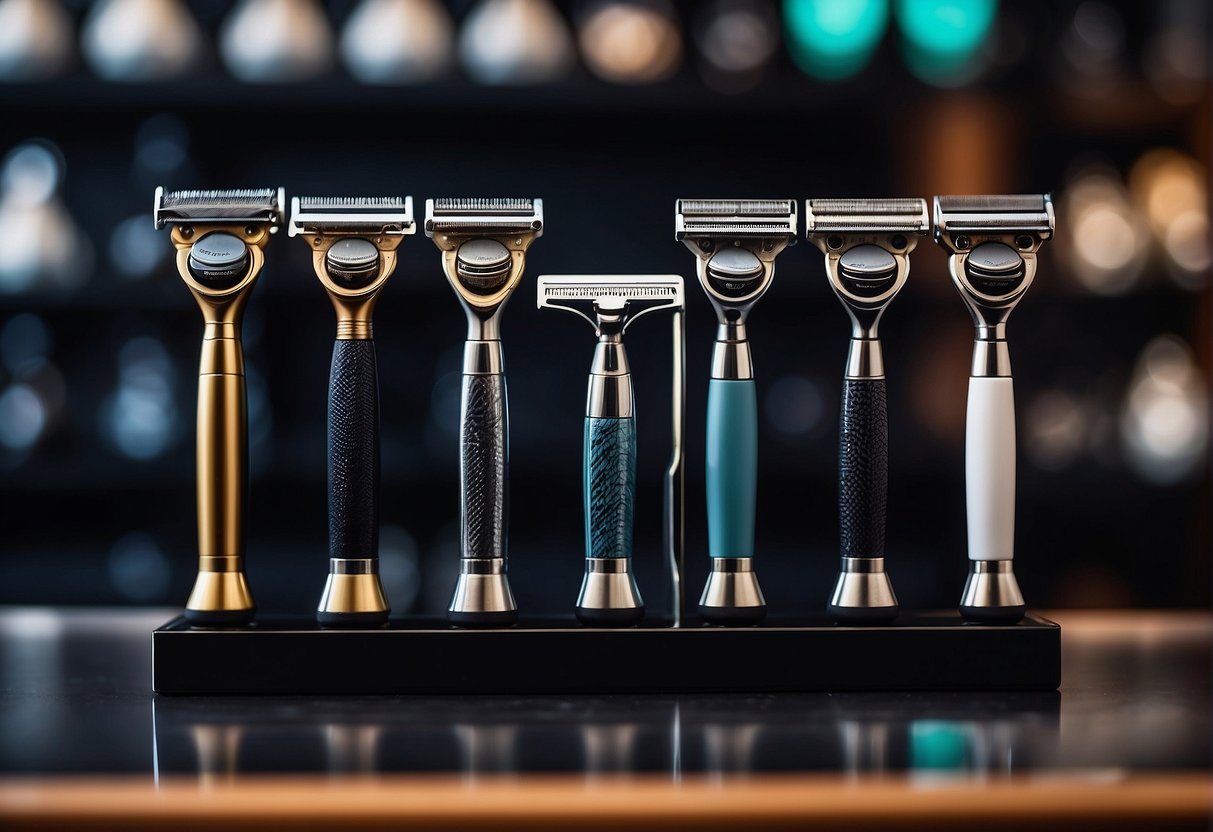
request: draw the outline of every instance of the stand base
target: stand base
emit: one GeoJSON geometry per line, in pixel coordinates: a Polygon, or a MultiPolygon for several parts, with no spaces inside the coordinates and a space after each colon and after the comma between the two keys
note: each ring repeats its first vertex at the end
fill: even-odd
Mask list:
{"type": "Polygon", "coordinates": [[[194,629],[180,617],[152,633],[153,690],[162,694],[294,694],[683,693],[712,692],[975,690],[1055,690],[1060,684],[1060,626],[1030,615],[1016,625],[996,626],[965,622],[955,613],[903,613],[894,625],[854,627],[831,624],[824,615],[744,628],[716,628],[695,622],[681,628],[652,626],[624,629],[583,628],[570,620],[528,621],[512,629],[457,629],[435,619],[393,620],[379,629],[323,630],[313,620],[263,617],[242,631],[194,629]]]}

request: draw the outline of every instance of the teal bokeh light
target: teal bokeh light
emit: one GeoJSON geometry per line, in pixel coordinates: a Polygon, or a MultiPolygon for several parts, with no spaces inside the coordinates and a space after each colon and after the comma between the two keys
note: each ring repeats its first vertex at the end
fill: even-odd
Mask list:
{"type": "Polygon", "coordinates": [[[797,65],[806,73],[822,80],[833,81],[845,79],[857,73],[868,63],[888,24],[889,12],[888,0],[785,0],[782,8],[790,54],[797,65]]]}
{"type": "Polygon", "coordinates": [[[915,720],[910,727],[910,769],[917,770],[954,771],[970,767],[969,739],[970,729],[963,723],[941,720],[915,720]]]}
{"type": "Polygon", "coordinates": [[[955,86],[969,82],[980,68],[980,50],[990,35],[998,9],[998,0],[896,0],[895,9],[897,20],[905,38],[904,53],[907,65],[916,76],[930,83],[945,86],[955,86]]]}

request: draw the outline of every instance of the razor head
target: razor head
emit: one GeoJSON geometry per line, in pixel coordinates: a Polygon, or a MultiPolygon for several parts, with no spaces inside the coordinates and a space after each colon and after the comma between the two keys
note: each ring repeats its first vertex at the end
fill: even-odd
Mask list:
{"type": "Polygon", "coordinates": [[[284,222],[285,198],[284,189],[192,190],[167,191],[161,186],[155,191],[154,224],[158,230],[169,224],[211,224],[266,223],[273,232],[284,222]]]}
{"type": "Polygon", "coordinates": [[[741,200],[677,199],[676,204],[676,240],[682,241],[688,238],[748,239],[785,238],[787,244],[794,244],[798,234],[796,201],[792,200],[741,200]]]}
{"type": "Polygon", "coordinates": [[[1043,241],[1051,238],[1055,229],[1055,217],[1051,196],[1047,194],[1022,194],[1018,195],[942,196],[934,197],[934,232],[936,241],[954,250],[965,250],[975,239],[1010,239],[1020,250],[1033,251],[1043,241]]]}
{"type": "Polygon", "coordinates": [[[542,199],[519,198],[443,198],[426,200],[425,233],[432,238],[436,232],[470,235],[499,236],[526,233],[541,237],[543,229],[543,208],[542,199]]]}
{"type": "Polygon", "coordinates": [[[384,234],[401,236],[414,234],[416,230],[411,196],[399,197],[296,197],[291,199],[291,213],[288,233],[291,237],[301,234],[345,233],[376,235],[384,234]]]}
{"type": "Polygon", "coordinates": [[[621,332],[642,315],[662,309],[681,310],[685,308],[685,294],[683,277],[676,275],[542,275],[537,280],[537,307],[559,309],[572,312],[587,320],[596,330],[600,329],[603,315],[622,320],[621,332]]]}
{"type": "Polygon", "coordinates": [[[806,232],[810,238],[822,235],[856,233],[865,235],[890,234],[924,235],[930,230],[930,220],[926,200],[917,198],[898,198],[894,199],[811,199],[806,202],[806,232]]]}

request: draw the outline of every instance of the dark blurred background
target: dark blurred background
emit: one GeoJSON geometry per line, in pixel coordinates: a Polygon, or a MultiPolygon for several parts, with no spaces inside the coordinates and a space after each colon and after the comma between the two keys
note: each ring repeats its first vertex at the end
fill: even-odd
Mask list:
{"type": "MultiPolygon", "coordinates": [[[[1193,606],[1209,604],[1209,18],[1204,0],[821,0],[686,2],[352,0],[0,0],[0,603],[183,604],[196,569],[193,428],[200,317],[150,219],[153,188],[285,186],[289,194],[411,193],[419,214],[432,195],[543,196],[548,224],[503,322],[511,408],[511,574],[521,606],[533,612],[569,612],[582,573],[581,428],[592,335],[582,321],[534,309],[534,276],[562,272],[677,272],[689,279],[687,551],[689,593],[698,594],[707,565],[701,448],[713,315],[695,280],[692,255],[672,239],[675,197],[927,196],[939,193],[1053,191],[1059,234],[1045,249],[1037,282],[1010,322],[1019,430],[1017,573],[1032,606],[1193,606]]],[[[762,415],[757,555],[769,601],[777,608],[821,608],[837,565],[837,412],[849,327],[815,249],[803,243],[781,256],[775,283],[750,320],[762,415]]],[[[326,572],[325,405],[334,316],[302,243],[279,235],[244,324],[253,444],[247,571],[260,609],[303,612],[315,607],[326,572]]],[[[431,241],[409,238],[376,315],[383,418],[383,577],[396,612],[443,610],[456,572],[458,388],[464,323],[431,241]]],[[[927,239],[914,254],[912,277],[882,325],[890,393],[889,567],[904,607],[953,606],[965,577],[963,429],[972,325],[946,274],[944,254],[927,239]]],[[[669,451],[669,327],[651,316],[629,333],[641,423],[636,559],[642,589],[656,611],[666,598],[660,551],[661,477],[669,451]]]]}

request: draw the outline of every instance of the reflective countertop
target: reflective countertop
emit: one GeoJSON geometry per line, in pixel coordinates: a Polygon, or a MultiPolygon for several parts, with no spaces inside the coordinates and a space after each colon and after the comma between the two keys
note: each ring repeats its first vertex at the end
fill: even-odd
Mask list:
{"type": "Polygon", "coordinates": [[[948,788],[1055,782],[1058,777],[1088,784],[1209,782],[1211,754],[1210,675],[1213,617],[1204,613],[1055,613],[1063,632],[1063,685],[1058,693],[897,693],[595,696],[295,697],[155,697],[150,691],[150,631],[173,616],[170,610],[66,610],[11,608],[0,611],[0,814],[42,789],[118,776],[124,788],[191,787],[341,778],[396,784],[423,775],[459,785],[542,782],[665,784],[791,783],[880,784],[944,795],[948,788]]]}

